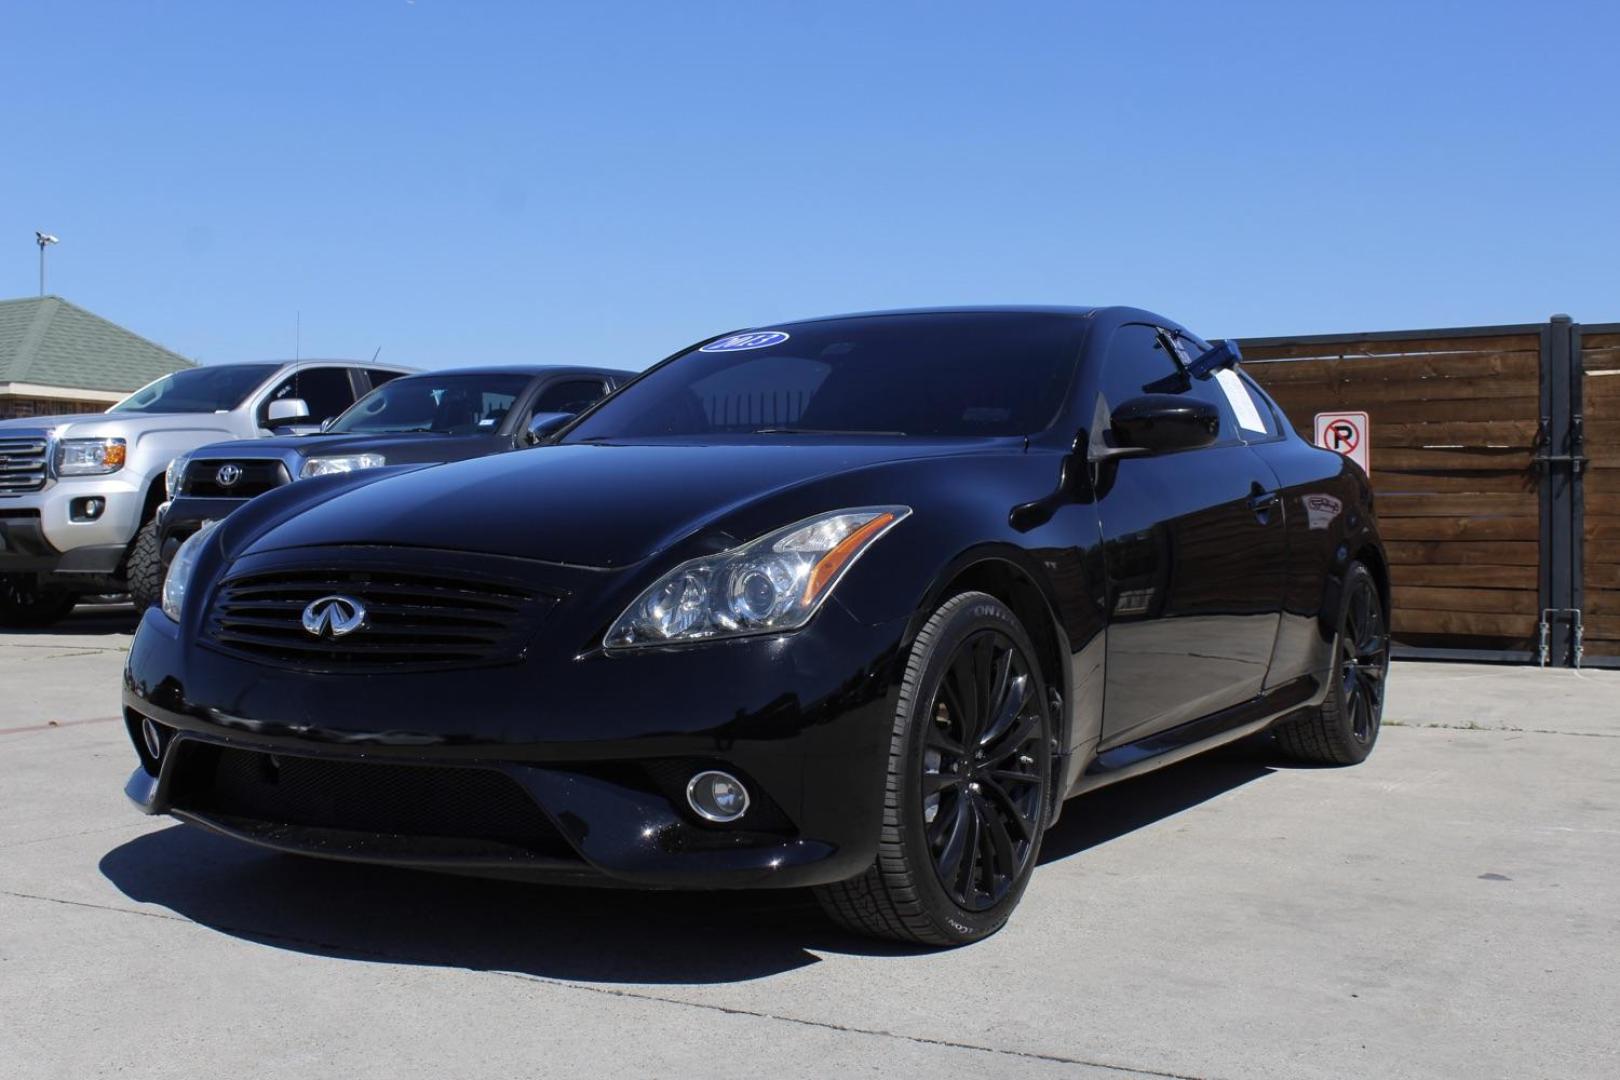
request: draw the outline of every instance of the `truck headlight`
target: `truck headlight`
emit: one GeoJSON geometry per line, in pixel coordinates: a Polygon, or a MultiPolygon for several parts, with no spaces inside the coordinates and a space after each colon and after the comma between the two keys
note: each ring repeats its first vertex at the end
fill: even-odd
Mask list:
{"type": "Polygon", "coordinates": [[[348,472],[384,466],[386,462],[385,455],[373,453],[363,453],[355,455],[320,457],[314,457],[305,461],[299,473],[301,479],[348,472]]]}
{"type": "Polygon", "coordinates": [[[56,453],[56,471],[58,476],[102,475],[116,472],[125,466],[127,452],[126,441],[122,438],[106,438],[102,439],[68,439],[58,443],[56,453]]]}
{"type": "Polygon", "coordinates": [[[180,493],[180,488],[184,478],[185,471],[190,459],[190,454],[183,454],[173,459],[166,468],[165,479],[166,497],[171,500],[175,499],[180,493]]]}
{"type": "Polygon", "coordinates": [[[207,537],[217,525],[218,521],[205,521],[201,527],[181,544],[169,566],[162,589],[161,606],[163,613],[176,622],[180,620],[181,611],[196,567],[196,563],[207,537]]]}
{"type": "Polygon", "coordinates": [[[912,512],[907,506],[879,506],[840,510],[800,521],[724,553],[685,562],[658,579],[629,606],[608,631],[603,644],[608,650],[797,630],[807,623],[856,559],[881,536],[912,512]]]}

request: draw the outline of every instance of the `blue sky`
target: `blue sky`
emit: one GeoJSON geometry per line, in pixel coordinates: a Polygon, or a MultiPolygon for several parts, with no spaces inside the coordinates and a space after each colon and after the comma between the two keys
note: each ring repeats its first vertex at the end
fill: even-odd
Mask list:
{"type": "Polygon", "coordinates": [[[1165,312],[1209,337],[1533,321],[1562,310],[1588,322],[1620,319],[1620,88],[1604,51],[1620,36],[1620,5],[1609,3],[743,3],[563,4],[421,1],[130,3],[11,4],[0,76],[10,136],[0,171],[0,297],[36,292],[36,227],[63,238],[50,253],[50,289],[189,355],[216,362],[292,354],[300,318],[303,355],[384,356],[424,365],[531,360],[643,366],[701,335],[807,315],[887,307],[984,302],[1132,303],[1165,312]]]}

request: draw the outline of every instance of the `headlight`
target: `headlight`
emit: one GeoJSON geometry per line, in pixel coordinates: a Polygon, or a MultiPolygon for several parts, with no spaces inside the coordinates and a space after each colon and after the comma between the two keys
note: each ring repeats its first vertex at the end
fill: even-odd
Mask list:
{"type": "Polygon", "coordinates": [[[100,475],[115,472],[124,466],[126,459],[126,441],[121,438],[75,439],[63,440],[58,444],[56,454],[56,471],[59,476],[100,475]]]}
{"type": "Polygon", "coordinates": [[[386,460],[385,455],[372,453],[364,453],[356,455],[309,458],[300,469],[299,478],[309,478],[385,466],[386,460]]]}
{"type": "Polygon", "coordinates": [[[191,579],[194,573],[197,559],[208,536],[219,522],[206,520],[201,528],[182,543],[169,566],[162,590],[161,607],[165,615],[178,622],[191,579]]]}
{"type": "Polygon", "coordinates": [[[182,455],[173,459],[166,468],[165,477],[166,497],[172,500],[180,494],[180,487],[183,481],[185,470],[189,462],[190,455],[182,455]]]}
{"type": "Polygon", "coordinates": [[[795,523],[730,551],[684,563],[667,573],[641,594],[614,623],[604,639],[604,647],[612,649],[791,631],[805,625],[856,559],[882,535],[912,512],[907,506],[877,506],[836,511],[795,523]]]}

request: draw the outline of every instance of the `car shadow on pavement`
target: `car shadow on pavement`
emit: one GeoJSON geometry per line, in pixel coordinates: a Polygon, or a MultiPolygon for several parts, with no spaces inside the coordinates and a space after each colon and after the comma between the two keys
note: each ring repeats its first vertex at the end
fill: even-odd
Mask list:
{"type": "Polygon", "coordinates": [[[14,629],[0,628],[0,639],[9,636],[79,636],[133,634],[139,625],[140,616],[130,604],[126,603],[83,604],[63,619],[49,626],[41,628],[14,629]]]}
{"type": "Polygon", "coordinates": [[[1043,864],[1065,859],[1182,812],[1226,792],[1275,772],[1279,766],[1278,755],[1266,739],[1249,739],[1140,777],[1120,782],[1066,802],[1059,820],[1044,837],[1039,862],[1043,864]]]}
{"type": "MultiPolygon", "coordinates": [[[[819,962],[818,952],[889,957],[928,952],[848,935],[827,922],[808,891],[666,892],[557,887],[343,863],[267,852],[190,826],[178,825],[145,834],[106,853],[98,865],[107,879],[133,901],[160,906],[218,932],[279,948],[341,958],[512,972],[550,979],[601,983],[706,984],[763,978],[819,962]]],[[[1071,858],[1270,773],[1256,750],[1225,751],[1073,800],[1045,840],[1040,862],[1071,858]]]]}

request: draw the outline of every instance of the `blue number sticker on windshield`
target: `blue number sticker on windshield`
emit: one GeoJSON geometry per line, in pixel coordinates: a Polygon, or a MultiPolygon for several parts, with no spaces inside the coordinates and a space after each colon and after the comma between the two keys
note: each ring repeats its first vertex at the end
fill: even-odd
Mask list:
{"type": "Polygon", "coordinates": [[[756,331],[732,335],[709,343],[701,347],[699,351],[707,353],[739,351],[769,347],[786,341],[791,337],[788,333],[777,331],[756,331]]]}

